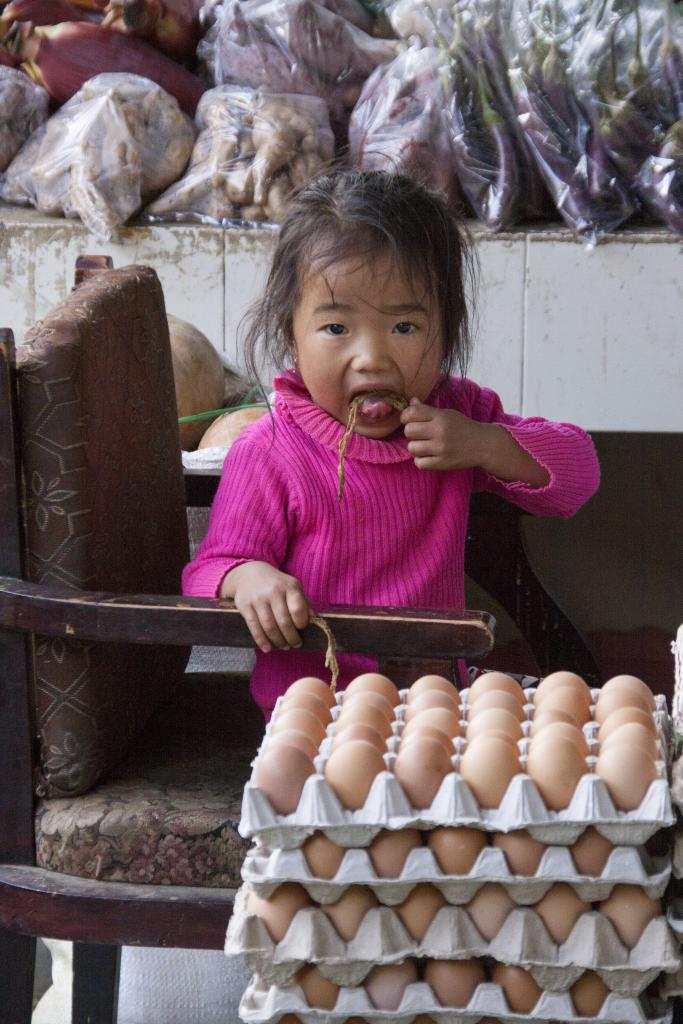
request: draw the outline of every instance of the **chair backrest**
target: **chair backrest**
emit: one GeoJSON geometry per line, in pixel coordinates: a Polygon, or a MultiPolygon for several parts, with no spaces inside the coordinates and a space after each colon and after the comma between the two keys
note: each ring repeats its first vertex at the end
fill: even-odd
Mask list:
{"type": "MultiPolygon", "coordinates": [[[[161,286],[152,268],[134,266],[90,275],[66,300],[30,330],[16,354],[28,580],[80,590],[168,594],[179,592],[181,570],[188,557],[187,525],[169,337],[161,286]]],[[[39,739],[38,792],[51,796],[83,793],[116,762],[151,714],[183,676],[188,649],[128,644],[93,644],[86,641],[36,636],[34,642],[36,727],[39,739]]]]}

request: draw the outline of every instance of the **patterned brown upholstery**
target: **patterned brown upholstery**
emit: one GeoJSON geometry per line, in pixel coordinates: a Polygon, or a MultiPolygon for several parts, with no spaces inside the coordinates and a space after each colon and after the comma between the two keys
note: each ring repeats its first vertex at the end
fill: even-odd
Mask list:
{"type": "MultiPolygon", "coordinates": [[[[188,557],[187,525],[169,339],[161,286],[151,267],[128,267],[91,278],[31,330],[17,352],[28,546],[27,576],[33,581],[72,588],[118,592],[180,593],[180,572],[188,557]]],[[[40,795],[71,796],[85,792],[118,761],[153,712],[180,681],[189,654],[186,649],[140,645],[96,644],[35,637],[36,715],[40,746],[40,772],[36,787],[40,795]]]]}
{"type": "Polygon", "coordinates": [[[36,819],[37,862],[42,867],[87,878],[138,883],[231,887],[240,885],[240,867],[249,843],[237,834],[242,794],[263,729],[263,718],[249,695],[247,677],[188,675],[182,688],[155,715],[118,770],[90,793],[75,799],[53,799],[39,802],[36,819]]]}

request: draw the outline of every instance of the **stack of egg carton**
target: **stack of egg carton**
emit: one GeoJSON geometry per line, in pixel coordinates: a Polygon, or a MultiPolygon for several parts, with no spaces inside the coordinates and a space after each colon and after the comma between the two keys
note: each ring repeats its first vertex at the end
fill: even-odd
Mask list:
{"type": "MultiPolygon", "coordinates": [[[[398,1024],[453,1024],[457,1021],[554,1021],[659,1024],[672,1020],[671,1002],[661,997],[661,974],[675,975],[680,966],[680,953],[664,916],[650,920],[639,939],[628,949],[598,905],[619,885],[637,886],[652,899],[661,898],[671,875],[671,853],[651,857],[644,845],[674,821],[665,762],[671,724],[661,697],[654,714],[659,736],[657,775],[636,809],[618,811],[603,780],[594,771],[598,748],[596,722],[583,726],[589,746],[588,773],[581,776],[568,807],[560,811],[548,810],[534,781],[524,772],[534,711],[532,687],[528,694],[520,749],[522,773],[513,776],[497,808],[481,808],[458,770],[467,741],[456,738],[452,772],[444,777],[429,807],[413,808],[393,770],[405,723],[407,690],[400,691],[383,771],[375,776],[362,808],[346,810],[324,776],[344,694],[339,694],[315,761],[316,772],[306,779],[294,812],[279,815],[252,777],[245,789],[240,832],[255,841],[243,865],[243,880],[226,940],[226,953],[245,956],[253,977],[240,1005],[240,1019],[257,1024],[276,1024],[389,1021],[398,1024]],[[444,827],[475,829],[492,836],[522,830],[547,847],[533,876],[514,874],[499,847],[485,844],[467,875],[445,875],[428,844],[410,850],[398,878],[379,877],[367,850],[379,832],[417,829],[426,844],[431,834],[444,827]],[[589,907],[577,920],[565,942],[555,943],[535,907],[556,883],[568,884],[589,907]],[[474,960],[483,965],[482,978],[464,1004],[449,1005],[428,982],[431,962],[474,960]],[[311,903],[296,910],[276,942],[255,909],[287,883],[303,888],[311,903]],[[324,910],[353,886],[371,892],[375,898],[354,935],[344,941],[324,910]],[[491,980],[497,964],[522,967],[541,990],[538,1001],[525,1013],[513,1010],[502,985],[491,980]],[[419,940],[412,936],[398,910],[419,886],[436,888],[445,901],[419,940]],[[596,830],[614,846],[599,876],[580,873],[569,849],[589,827],[596,830]],[[319,833],[347,850],[333,878],[315,876],[302,849],[308,838],[319,833]],[[507,893],[507,913],[491,929],[465,908],[490,885],[507,893]],[[609,990],[599,1010],[578,1012],[569,990],[587,972],[594,972],[609,990]],[[371,981],[379,969],[413,963],[407,982],[396,974],[395,1000],[383,1005],[371,981]],[[311,1006],[299,982],[310,971],[340,987],[333,1001],[311,1006]]],[[[460,694],[463,735],[470,711],[467,690],[460,694]]]]}
{"type": "MultiPolygon", "coordinates": [[[[683,873],[683,624],[678,629],[676,640],[672,644],[675,666],[675,680],[672,712],[673,722],[673,760],[671,774],[671,793],[677,816],[673,857],[673,873],[675,881],[672,887],[674,897],[670,900],[667,910],[667,917],[678,940],[683,947],[683,873]]],[[[683,998],[683,969],[667,980],[665,990],[669,996],[683,998]]]]}

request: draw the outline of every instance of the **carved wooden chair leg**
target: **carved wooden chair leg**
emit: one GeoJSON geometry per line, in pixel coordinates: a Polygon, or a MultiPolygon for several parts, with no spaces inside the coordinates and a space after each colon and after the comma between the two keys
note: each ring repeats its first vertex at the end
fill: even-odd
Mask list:
{"type": "Polygon", "coordinates": [[[73,942],[73,989],[72,1024],[116,1024],[117,1018],[120,956],[120,947],[116,946],[73,942]]]}
{"type": "Polygon", "coordinates": [[[1,968],[0,987],[0,1020],[5,1024],[31,1024],[36,944],[35,937],[0,929],[0,964],[1,968]]]}

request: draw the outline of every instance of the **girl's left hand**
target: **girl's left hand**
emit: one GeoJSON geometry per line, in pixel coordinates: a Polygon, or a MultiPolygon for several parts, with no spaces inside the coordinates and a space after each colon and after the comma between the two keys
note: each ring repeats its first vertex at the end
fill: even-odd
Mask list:
{"type": "Polygon", "coordinates": [[[412,398],[400,416],[405,428],[405,436],[409,440],[408,449],[418,469],[437,470],[463,469],[485,465],[488,436],[491,426],[471,419],[456,410],[437,409],[420,402],[417,398],[412,398]]]}

